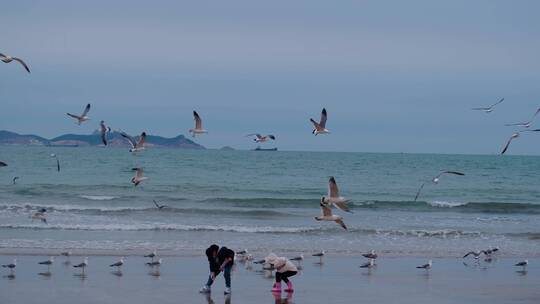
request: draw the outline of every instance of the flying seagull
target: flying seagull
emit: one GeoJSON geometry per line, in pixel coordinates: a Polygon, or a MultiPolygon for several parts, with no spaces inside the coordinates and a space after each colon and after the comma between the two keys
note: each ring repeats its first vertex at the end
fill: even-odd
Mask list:
{"type": "Polygon", "coordinates": [[[260,134],[256,133],[252,134],[245,135],[247,136],[245,137],[254,136],[256,137],[253,140],[258,143],[261,143],[266,142],[270,140],[274,140],[277,138],[273,135],[264,135],[264,136],[260,134]]]}
{"type": "Polygon", "coordinates": [[[539,132],[540,130],[540,129],[534,129],[532,130],[523,130],[513,133],[506,143],[501,153],[501,155],[505,153],[508,149],[510,145],[513,140],[519,137],[522,132],[539,132]]]}
{"type": "Polygon", "coordinates": [[[351,212],[349,208],[346,203],[347,203],[347,200],[343,197],[339,196],[339,190],[335,179],[332,175],[329,179],[328,190],[328,196],[323,196],[321,199],[321,203],[328,205],[334,205],[339,209],[345,212],[351,212]]]}
{"type": "Polygon", "coordinates": [[[144,147],[146,136],[146,132],[142,132],[140,136],[138,141],[134,141],[136,140],[124,132],[121,132],[121,136],[122,136],[127,139],[130,144],[132,148],[128,151],[131,152],[138,152],[143,150],[146,148],[144,147]]]}
{"type": "Polygon", "coordinates": [[[52,255],[48,260],[37,263],[40,265],[46,265],[48,267],[48,271],[50,271],[50,267],[53,263],[54,262],[54,258],[52,255]]]}
{"type": "Polygon", "coordinates": [[[415,268],[421,269],[425,269],[428,270],[432,268],[432,260],[429,260],[427,264],[420,265],[415,268]]]}
{"type": "Polygon", "coordinates": [[[327,134],[331,132],[326,128],[327,114],[327,112],[325,108],[324,107],[321,113],[321,117],[319,122],[316,122],[314,119],[310,118],[310,120],[314,126],[314,130],[311,132],[315,135],[322,134],[327,134]]]}
{"type": "Polygon", "coordinates": [[[85,269],[88,265],[88,257],[85,257],[83,261],[83,262],[80,263],[76,265],[73,265],[74,268],[81,268],[82,270],[82,274],[86,273],[85,272],[85,269]]]}
{"type": "Polygon", "coordinates": [[[119,271],[121,266],[123,266],[124,262],[124,257],[121,257],[119,261],[108,266],[113,267],[117,267],[118,272],[119,271]]]}
{"type": "Polygon", "coordinates": [[[525,122],[515,123],[507,124],[504,126],[521,126],[525,128],[529,128],[532,124],[535,118],[540,112],[540,108],[539,107],[529,121],[525,122]]]}
{"type": "Polygon", "coordinates": [[[106,126],[104,121],[102,120],[101,119],[100,126],[100,131],[102,143],[106,146],[107,146],[107,133],[111,132],[111,128],[106,126]]]}
{"type": "Polygon", "coordinates": [[[3,264],[2,266],[3,268],[7,268],[10,269],[11,273],[13,274],[15,267],[16,269],[17,263],[17,259],[15,258],[12,263],[8,264],[3,264]]]}
{"type": "Polygon", "coordinates": [[[193,111],[193,114],[195,122],[195,128],[189,130],[189,133],[192,133],[193,138],[194,137],[198,134],[205,134],[209,132],[207,130],[203,129],[202,125],[202,121],[199,115],[196,111],[193,111]]]}
{"type": "Polygon", "coordinates": [[[168,206],[164,205],[159,205],[154,199],[153,202],[156,207],[156,208],[160,209],[160,210],[164,208],[168,208],[168,206]]]}
{"type": "Polygon", "coordinates": [[[321,202],[320,204],[322,215],[323,216],[318,216],[314,218],[318,221],[333,221],[340,225],[340,226],[346,230],[348,229],[343,221],[343,217],[335,215],[333,215],[329,205],[325,204],[321,202]]]}
{"type": "Polygon", "coordinates": [[[20,177],[16,176],[12,179],[12,183],[14,186],[19,178],[20,180],[20,177]]]}
{"type": "Polygon", "coordinates": [[[471,251],[464,255],[463,258],[465,258],[471,255],[476,259],[480,259],[479,258],[481,254],[486,254],[485,251],[481,250],[477,251],[471,251]]]}
{"type": "Polygon", "coordinates": [[[149,178],[143,176],[143,169],[141,168],[133,168],[132,171],[136,171],[136,172],[135,176],[131,179],[131,182],[136,186],[137,186],[143,181],[149,178]]]}
{"type": "Polygon", "coordinates": [[[484,111],[486,113],[491,113],[496,105],[497,105],[503,102],[504,100],[504,98],[503,98],[498,101],[498,102],[487,107],[472,108],[472,110],[477,110],[484,111]]]}
{"type": "Polygon", "coordinates": [[[30,72],[30,71],[27,65],[22,59],[15,57],[10,56],[0,53],[0,60],[4,62],[5,63],[10,63],[13,61],[19,62],[25,69],[29,74],[30,72]]]}
{"type": "MultiPolygon", "coordinates": [[[[440,179],[441,176],[444,175],[448,174],[453,175],[464,176],[465,174],[461,172],[455,171],[442,171],[434,177],[431,179],[432,183],[437,184],[439,183],[440,179]]],[[[416,202],[421,193],[422,189],[425,187],[426,183],[422,183],[418,190],[417,191],[414,201],[416,202]]]]}
{"type": "Polygon", "coordinates": [[[3,167],[8,166],[7,163],[0,161],[0,167],[3,167]]]}
{"type": "Polygon", "coordinates": [[[89,117],[87,115],[90,110],[91,106],[90,103],[88,103],[85,108],[83,112],[80,116],[68,113],[66,114],[69,116],[77,120],[78,124],[79,125],[88,120],[89,120],[89,117]]]}
{"type": "Polygon", "coordinates": [[[370,259],[377,259],[378,257],[378,255],[374,252],[376,251],[372,250],[368,253],[364,254],[361,255],[364,257],[370,259]]]}
{"type": "Polygon", "coordinates": [[[55,158],[57,162],[57,171],[60,172],[60,164],[59,159],[56,154],[51,154],[50,157],[55,158]]]}

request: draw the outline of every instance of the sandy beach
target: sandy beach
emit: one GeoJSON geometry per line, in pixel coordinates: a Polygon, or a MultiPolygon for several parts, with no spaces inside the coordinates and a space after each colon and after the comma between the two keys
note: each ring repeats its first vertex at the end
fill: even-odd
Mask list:
{"type": "MultiPolygon", "coordinates": [[[[270,292],[274,277],[269,277],[256,265],[250,270],[242,263],[237,263],[233,275],[232,296],[224,296],[224,279],[220,276],[214,285],[211,296],[197,293],[207,276],[207,262],[203,256],[168,256],[163,258],[163,264],[159,273],[143,264],[148,260],[138,256],[128,256],[123,271],[119,273],[107,266],[117,260],[118,256],[90,256],[86,276],[81,276],[79,271],[64,263],[65,259],[59,256],[51,269],[51,275],[43,275],[47,268],[36,263],[47,258],[40,256],[17,256],[18,264],[14,277],[7,276],[10,272],[3,268],[0,283],[0,303],[7,303],[155,303],[354,303],[358,302],[381,303],[538,303],[540,299],[540,260],[532,259],[526,273],[513,265],[518,259],[500,258],[488,264],[483,262],[478,265],[472,260],[467,260],[467,266],[461,258],[445,258],[433,259],[434,267],[429,271],[415,269],[416,265],[426,262],[428,258],[379,258],[375,269],[367,270],[358,267],[365,261],[357,257],[330,255],[325,258],[323,265],[314,264],[318,259],[308,258],[302,263],[303,269],[293,280],[296,290],[291,296],[283,292],[280,299],[270,292]]],[[[1,262],[10,262],[14,256],[0,256],[1,262]]],[[[71,261],[76,264],[82,260],[82,256],[72,256],[71,261]]]]}

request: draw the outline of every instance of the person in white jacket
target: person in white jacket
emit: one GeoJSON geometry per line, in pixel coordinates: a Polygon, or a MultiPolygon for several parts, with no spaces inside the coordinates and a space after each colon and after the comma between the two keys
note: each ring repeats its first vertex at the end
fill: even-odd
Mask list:
{"type": "Polygon", "coordinates": [[[279,257],[272,253],[265,258],[265,263],[269,264],[276,269],[275,282],[272,289],[272,292],[281,292],[281,280],[287,284],[286,292],[292,292],[294,291],[292,283],[288,278],[297,274],[298,270],[296,266],[289,260],[285,257],[279,257]]]}

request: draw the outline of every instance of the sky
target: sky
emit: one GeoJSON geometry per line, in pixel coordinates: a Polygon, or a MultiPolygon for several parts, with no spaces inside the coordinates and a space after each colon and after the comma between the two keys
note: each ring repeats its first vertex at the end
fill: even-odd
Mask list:
{"type": "MultiPolygon", "coordinates": [[[[0,52],[23,58],[33,72],[29,75],[17,64],[0,64],[0,129],[51,137],[66,133],[87,134],[92,132],[103,118],[112,128],[138,135],[141,131],[169,137],[184,134],[193,126],[192,110],[198,111],[209,134],[196,138],[197,142],[209,148],[219,148],[226,145],[241,149],[255,148],[255,144],[244,135],[251,133],[274,134],[278,140],[266,146],[285,150],[488,154],[497,154],[515,129],[503,124],[527,120],[540,105],[540,1],[322,1],[318,0],[280,1],[178,1],[14,1],[0,10],[0,52]],[[318,119],[323,106],[328,110],[328,128],[333,134],[313,137],[309,117],[318,119]],[[92,103],[89,122],[78,127],[65,113],[81,113],[86,103],[92,103]],[[490,115],[470,109],[491,104],[504,97],[505,101],[490,115]]],[[[540,155],[540,134],[527,133],[512,144],[509,154],[540,155]]],[[[535,125],[540,128],[540,116],[535,125]]]]}

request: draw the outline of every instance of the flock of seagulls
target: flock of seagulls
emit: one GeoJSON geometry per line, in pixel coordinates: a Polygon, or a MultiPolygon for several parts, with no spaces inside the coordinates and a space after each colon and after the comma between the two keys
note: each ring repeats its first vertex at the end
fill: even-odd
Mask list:
{"type": "MultiPolygon", "coordinates": [[[[519,137],[521,133],[526,132],[540,132],[540,129],[529,129],[532,125],[536,117],[540,112],[540,108],[538,108],[529,120],[525,122],[513,123],[505,124],[505,126],[518,126],[526,129],[519,130],[513,133],[507,141],[502,150],[500,154],[505,154],[513,140],[519,137]]],[[[478,110],[486,112],[484,113],[489,113],[493,112],[495,107],[503,102],[505,98],[501,98],[498,102],[487,107],[472,108],[472,110],[478,110]]]]}

